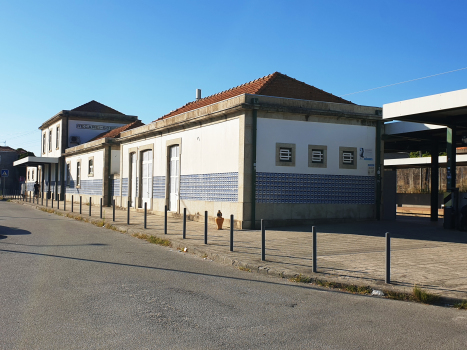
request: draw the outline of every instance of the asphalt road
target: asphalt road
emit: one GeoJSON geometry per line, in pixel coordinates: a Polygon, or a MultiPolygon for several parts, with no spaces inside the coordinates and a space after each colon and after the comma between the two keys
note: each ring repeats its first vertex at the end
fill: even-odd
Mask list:
{"type": "Polygon", "coordinates": [[[124,234],[39,211],[14,203],[0,202],[0,349],[13,349],[467,349],[467,311],[329,291],[219,265],[196,256],[151,244],[124,234]]]}

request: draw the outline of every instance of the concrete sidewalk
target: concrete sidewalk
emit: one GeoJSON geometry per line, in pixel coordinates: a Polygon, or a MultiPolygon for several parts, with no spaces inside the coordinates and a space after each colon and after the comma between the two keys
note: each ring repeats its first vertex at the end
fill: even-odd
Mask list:
{"type": "MultiPolygon", "coordinates": [[[[164,236],[164,216],[147,215],[147,229],[143,229],[143,213],[131,210],[130,225],[126,225],[127,219],[127,210],[116,209],[116,221],[112,223],[112,208],[103,208],[103,216],[106,222],[130,233],[144,233],[171,240],[175,248],[186,248],[191,252],[226,264],[240,266],[261,273],[290,278],[298,274],[324,280],[369,286],[376,289],[394,290],[402,292],[411,292],[414,284],[444,297],[467,299],[467,233],[442,229],[442,220],[432,224],[427,218],[411,217],[398,217],[396,221],[378,221],[341,224],[322,224],[317,227],[317,273],[312,273],[312,242],[311,227],[290,227],[266,231],[266,261],[261,261],[261,230],[234,230],[234,252],[229,252],[229,228],[219,231],[212,225],[208,225],[208,244],[204,245],[204,223],[187,221],[186,239],[182,239],[182,218],[168,217],[168,233],[164,236]],[[384,284],[385,270],[385,232],[391,232],[391,285],[384,284]]],[[[89,206],[83,205],[81,217],[95,220],[99,220],[99,207],[92,206],[92,217],[89,218],[89,206]]],[[[60,211],[55,201],[53,210],[63,212],[63,202],[60,202],[60,211]]],[[[74,203],[74,215],[78,215],[79,205],[74,203]]],[[[14,201],[20,204],[42,206],[22,201],[14,201]]],[[[66,207],[69,214],[71,207],[71,203],[67,202],[66,207]]]]}

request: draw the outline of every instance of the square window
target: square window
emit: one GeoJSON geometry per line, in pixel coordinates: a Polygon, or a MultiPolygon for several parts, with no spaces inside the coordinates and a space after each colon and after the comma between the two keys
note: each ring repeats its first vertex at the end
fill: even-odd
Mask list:
{"type": "Polygon", "coordinates": [[[308,145],[308,167],[323,168],[327,168],[327,146],[325,145],[308,145]]]}
{"type": "Polygon", "coordinates": [[[295,144],[285,143],[276,143],[276,150],[275,165],[278,166],[295,166],[296,150],[296,146],[295,144]]]}
{"type": "Polygon", "coordinates": [[[312,150],[312,163],[323,163],[324,159],[324,151],[322,150],[312,150]]]}
{"type": "Polygon", "coordinates": [[[291,162],[292,160],[292,149],[290,148],[280,148],[280,153],[279,157],[280,161],[291,162]]]}
{"type": "Polygon", "coordinates": [[[343,164],[349,164],[353,165],[354,161],[354,153],[350,151],[351,152],[345,152],[345,150],[342,154],[342,160],[343,164]]]}
{"type": "Polygon", "coordinates": [[[339,147],[339,168],[342,169],[357,169],[357,159],[355,156],[357,153],[357,148],[355,147],[341,147],[343,146],[339,147]]]}

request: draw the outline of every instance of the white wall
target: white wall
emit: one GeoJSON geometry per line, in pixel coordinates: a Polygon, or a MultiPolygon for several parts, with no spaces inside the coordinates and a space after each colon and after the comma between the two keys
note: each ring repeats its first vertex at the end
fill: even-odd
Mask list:
{"type": "Polygon", "coordinates": [[[42,130],[41,139],[41,153],[43,157],[60,157],[62,152],[62,148],[61,141],[63,136],[62,120],[59,121],[51,125],[46,129],[42,130]],[[52,131],[52,149],[53,150],[49,151],[49,132],[52,131]],[[43,135],[46,134],[46,138],[45,153],[43,147],[43,135]],[[57,127],[61,128],[60,129],[59,140],[57,140],[57,127]]]}
{"type": "Polygon", "coordinates": [[[94,151],[77,155],[67,156],[65,160],[65,164],[70,162],[71,166],[71,179],[76,180],[77,162],[79,158],[81,161],[81,180],[89,180],[102,179],[103,177],[104,150],[100,150],[94,151]],[[88,170],[88,162],[90,157],[94,157],[94,175],[89,177],[88,170]]]}
{"type": "Polygon", "coordinates": [[[368,164],[375,164],[375,127],[338,124],[258,118],[257,149],[257,172],[285,173],[318,174],[349,175],[368,176],[368,164]],[[357,148],[357,153],[360,148],[370,149],[372,153],[372,160],[362,160],[357,155],[357,169],[339,169],[339,150],[340,146],[357,148]],[[282,166],[276,166],[276,143],[291,143],[296,145],[296,159],[294,167],[282,166]],[[327,168],[308,167],[308,145],[327,145],[327,168]]]}
{"type": "Polygon", "coordinates": [[[153,176],[166,176],[167,169],[167,141],[181,138],[181,175],[192,174],[202,174],[232,172],[238,172],[239,142],[239,118],[222,122],[180,132],[169,134],[140,141],[122,144],[122,171],[121,176],[128,179],[129,173],[129,149],[132,148],[150,145],[154,145],[154,163],[153,176]]]}

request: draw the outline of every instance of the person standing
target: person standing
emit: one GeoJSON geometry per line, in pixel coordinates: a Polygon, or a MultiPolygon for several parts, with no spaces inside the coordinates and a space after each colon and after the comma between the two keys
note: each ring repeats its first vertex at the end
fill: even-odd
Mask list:
{"type": "Polygon", "coordinates": [[[37,198],[39,198],[40,189],[40,185],[37,180],[34,185],[34,196],[37,198]]]}

